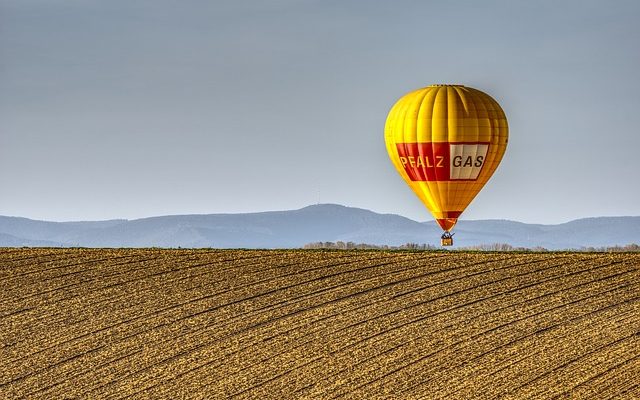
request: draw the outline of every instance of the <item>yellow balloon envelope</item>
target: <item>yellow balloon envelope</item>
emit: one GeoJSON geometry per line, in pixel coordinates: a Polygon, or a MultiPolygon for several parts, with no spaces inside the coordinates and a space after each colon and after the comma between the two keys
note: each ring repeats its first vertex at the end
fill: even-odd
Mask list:
{"type": "Polygon", "coordinates": [[[478,90],[460,85],[432,85],[406,94],[395,103],[388,115],[385,127],[385,140],[388,153],[395,168],[432,214],[441,227],[448,233],[455,225],[458,218],[493,174],[501,160],[506,149],[508,140],[508,125],[504,112],[496,101],[488,95],[478,90]]]}

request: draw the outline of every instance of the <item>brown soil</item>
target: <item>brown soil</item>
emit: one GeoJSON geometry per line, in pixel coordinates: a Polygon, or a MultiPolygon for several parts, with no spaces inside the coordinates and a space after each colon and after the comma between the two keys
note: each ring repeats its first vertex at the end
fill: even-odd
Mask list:
{"type": "Polygon", "coordinates": [[[0,398],[201,398],[399,398],[485,399],[498,398],[640,398],[640,254],[403,252],[280,250],[45,249],[0,249],[0,398]]]}

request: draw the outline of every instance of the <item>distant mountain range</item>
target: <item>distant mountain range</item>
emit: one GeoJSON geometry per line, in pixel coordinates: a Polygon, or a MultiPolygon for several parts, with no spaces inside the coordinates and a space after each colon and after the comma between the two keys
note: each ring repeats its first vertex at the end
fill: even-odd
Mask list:
{"type": "MultiPolygon", "coordinates": [[[[340,241],[394,246],[410,243],[439,245],[440,229],[435,222],[419,222],[394,214],[380,214],[363,209],[330,204],[307,206],[299,210],[236,214],[182,215],[153,217],[133,220],[119,220],[76,222],[49,222],[16,217],[0,216],[0,247],[40,246],[65,247],[75,246],[90,247],[180,247],[249,248],[296,248],[312,242],[340,241]]],[[[505,220],[460,221],[454,230],[456,247],[498,243],[506,243],[516,247],[543,247],[549,249],[577,249],[585,247],[599,247],[640,243],[640,217],[607,217],[587,218],[556,225],[528,224],[505,220]]]]}

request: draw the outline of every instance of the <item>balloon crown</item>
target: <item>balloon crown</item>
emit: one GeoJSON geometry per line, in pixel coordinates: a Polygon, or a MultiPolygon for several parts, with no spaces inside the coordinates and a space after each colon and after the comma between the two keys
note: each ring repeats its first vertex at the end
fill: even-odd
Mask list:
{"type": "Polygon", "coordinates": [[[464,87],[464,85],[456,84],[433,84],[428,86],[429,87],[444,87],[449,86],[464,87]]]}

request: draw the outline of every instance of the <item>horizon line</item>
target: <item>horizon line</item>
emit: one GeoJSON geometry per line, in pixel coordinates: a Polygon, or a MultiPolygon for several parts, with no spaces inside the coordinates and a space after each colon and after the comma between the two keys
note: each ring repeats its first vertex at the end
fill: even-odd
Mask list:
{"type": "MultiPolygon", "coordinates": [[[[167,214],[146,216],[133,218],[118,218],[96,219],[60,220],[39,219],[32,217],[0,214],[0,217],[25,219],[40,222],[63,223],[103,222],[118,221],[128,222],[147,219],[169,217],[196,216],[227,215],[243,215],[299,211],[308,208],[322,206],[337,206],[346,208],[357,209],[366,211],[381,215],[394,215],[405,218],[418,223],[423,223],[436,222],[432,219],[428,219],[421,221],[413,219],[398,213],[394,213],[380,212],[365,208],[353,206],[349,206],[337,203],[316,203],[293,209],[267,210],[260,211],[242,212],[221,212],[199,213],[175,214],[167,214]]],[[[555,223],[526,222],[512,219],[502,218],[467,219],[461,218],[458,222],[493,221],[506,221],[520,223],[530,225],[540,225],[547,226],[560,225],[584,219],[605,218],[629,218],[640,217],[635,215],[600,215],[598,216],[587,216],[555,223]]]]}

